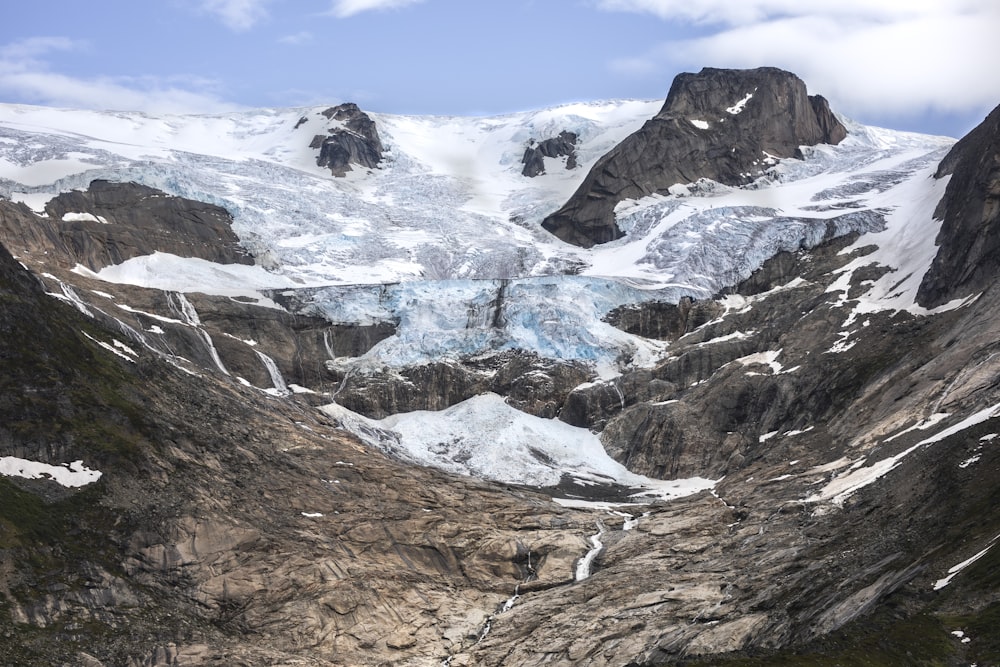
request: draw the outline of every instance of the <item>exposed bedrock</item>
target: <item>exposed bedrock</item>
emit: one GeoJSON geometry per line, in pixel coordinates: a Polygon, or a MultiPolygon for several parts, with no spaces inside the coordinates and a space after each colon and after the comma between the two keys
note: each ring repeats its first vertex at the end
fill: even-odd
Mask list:
{"type": "Polygon", "coordinates": [[[337,124],[330,127],[327,135],[315,135],[309,148],[318,149],[317,166],[329,168],[334,176],[343,177],[354,165],[366,168],[376,168],[383,158],[383,147],[374,121],[353,103],[346,103],[326,110],[321,114],[337,124]]]}
{"type": "Polygon", "coordinates": [[[807,96],[805,84],[795,75],[775,68],[732,70],[706,68],[695,74],[679,74],[674,80],[663,108],[655,117],[600,159],[567,203],[543,221],[543,227],[566,242],[586,247],[614,240],[624,235],[615,223],[614,208],[621,201],[663,192],[676,183],[691,183],[705,177],[731,186],[748,183],[762,173],[761,162],[769,156],[780,159],[795,156],[800,145],[835,144],[846,138],[846,130],[833,114],[824,98],[807,96]]]}
{"type": "Polygon", "coordinates": [[[935,212],[935,217],[943,221],[936,243],[940,248],[929,271],[924,276],[918,296],[919,303],[927,307],[938,306],[952,299],[976,294],[993,283],[1000,268],[1000,107],[996,107],[982,123],[956,144],[940,164],[936,178],[951,176],[946,191],[935,212]]]}
{"type": "Polygon", "coordinates": [[[376,419],[399,413],[420,410],[442,410],[484,392],[494,392],[505,396],[508,404],[527,413],[545,418],[558,416],[571,390],[591,376],[592,372],[581,364],[555,361],[522,351],[506,351],[493,356],[463,362],[447,361],[395,368],[366,369],[363,363],[354,371],[351,359],[342,367],[335,363],[329,365],[333,374],[339,381],[334,396],[337,403],[351,410],[376,419]]]}
{"type": "Polygon", "coordinates": [[[576,146],[578,138],[578,134],[568,131],[562,131],[558,136],[546,139],[536,143],[532,141],[526,149],[522,159],[523,164],[522,175],[528,177],[534,177],[543,174],[546,170],[544,158],[566,158],[565,169],[574,169],[577,165],[576,146]]]}
{"type": "Polygon", "coordinates": [[[0,239],[15,253],[49,253],[51,258],[68,268],[81,264],[93,270],[120,263],[131,258],[161,252],[226,264],[254,264],[253,257],[239,244],[239,240],[231,228],[232,218],[226,210],[217,206],[179,197],[169,196],[159,190],[134,183],[116,183],[95,179],[87,191],[73,191],[57,195],[45,205],[45,216],[36,216],[24,205],[0,201],[0,239]]]}
{"type": "MultiPolygon", "coordinates": [[[[826,291],[837,267],[866,253],[838,254],[848,241],[840,238],[810,252],[788,253],[774,258],[736,289],[735,309],[673,341],[670,357],[651,370],[625,374],[611,383],[583,386],[572,393],[560,418],[582,426],[604,428],[601,439],[609,453],[635,472],[663,478],[731,474],[748,464],[777,455],[771,438],[778,433],[808,432],[813,448],[836,442],[842,446],[862,414],[867,414],[872,392],[882,391],[899,398],[928,379],[911,375],[930,359],[956,317],[918,318],[905,313],[872,313],[851,324],[839,298],[826,291]],[[790,272],[807,279],[783,286],[790,272]]],[[[677,325],[677,311],[663,311],[667,325],[677,325]]],[[[869,274],[860,268],[854,277],[862,285],[869,274]]],[[[893,401],[883,408],[889,415],[893,401]]]]}

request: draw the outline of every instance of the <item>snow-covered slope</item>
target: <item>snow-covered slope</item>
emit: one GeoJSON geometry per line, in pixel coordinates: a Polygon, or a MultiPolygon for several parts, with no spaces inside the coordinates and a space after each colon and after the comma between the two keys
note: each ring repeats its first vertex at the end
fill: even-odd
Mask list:
{"type": "Polygon", "coordinates": [[[0,105],[0,193],[39,209],[52,194],[86,186],[91,179],[133,180],[182,196],[218,204],[233,212],[237,232],[263,264],[299,284],[372,284],[424,278],[509,278],[565,273],[569,268],[592,275],[630,278],[651,287],[671,286],[698,295],[711,293],[736,275],[742,277],[778,249],[813,240],[831,219],[842,229],[872,230],[880,223],[871,213],[908,200],[896,188],[937,159],[952,140],[851,126],[851,136],[839,146],[811,149],[805,162],[789,160],[780,165],[762,154],[759,190],[675,187],[675,195],[619,205],[619,225],[630,233],[613,245],[586,251],[560,243],[538,228],[538,222],[571,195],[595,160],[657,112],[659,102],[574,104],[541,111],[482,118],[373,115],[388,153],[380,169],[334,178],[316,163],[310,139],[331,124],[318,109],[265,110],[220,116],[152,116],[134,113],[106,113],[0,105]],[[578,167],[567,171],[563,160],[548,159],[548,172],[534,179],[521,176],[521,158],[528,143],[555,136],[565,129],[579,135],[578,167]]]}
{"type": "MultiPolygon", "coordinates": [[[[175,194],[220,205],[233,212],[235,230],[266,270],[249,275],[245,267],[206,267],[198,260],[153,256],[136,258],[98,274],[109,281],[223,294],[300,286],[375,285],[408,281],[407,296],[377,316],[404,321],[400,335],[374,353],[384,363],[407,363],[441,354],[443,346],[465,354],[482,345],[522,347],[555,357],[602,361],[632,355],[643,344],[602,335],[594,346],[577,342],[611,308],[645,298],[675,301],[683,295],[705,298],[744,278],[775,252],[813,246],[826,236],[851,232],[879,233],[880,262],[906,271],[883,278],[888,285],[910,274],[905,295],[895,294],[888,308],[913,308],[910,292],[933,255],[935,227],[927,205],[944,190],[928,176],[952,140],[849,125],[850,136],[839,145],[805,149],[806,160],[777,161],[762,154],[758,180],[751,187],[735,189],[708,182],[671,188],[672,193],[620,204],[616,215],[627,236],[614,243],[587,250],[566,245],[540,229],[539,222],[571,194],[597,159],[656,112],[659,102],[620,101],[569,105],[541,111],[482,118],[373,115],[388,153],[379,170],[356,170],[339,179],[316,165],[310,139],[331,124],[319,109],[264,110],[219,116],[157,116],[0,105],[0,193],[41,211],[47,198],[99,178],[137,181],[175,194]],[[514,280],[532,317],[515,317],[504,332],[469,338],[465,298],[436,299],[434,291],[452,292],[461,279],[514,280]],[[555,136],[564,129],[578,134],[578,168],[567,170],[563,160],[547,159],[547,173],[533,179],[521,176],[521,157],[528,143],[555,136]],[[423,303],[435,303],[435,349],[426,348],[406,330],[423,303]],[[559,307],[550,281],[535,277],[562,275],[573,311],[579,311],[580,294],[599,294],[583,319],[559,307]],[[568,274],[608,278],[631,286],[593,291],[594,280],[568,274]],[[536,315],[542,303],[551,316],[536,315]]],[[[315,306],[332,320],[351,324],[373,317],[362,306],[371,298],[367,288],[331,291],[339,301],[315,306]]],[[[495,287],[467,287],[473,302],[495,287]]],[[[887,289],[873,289],[872,309],[887,289]]]]}
{"type": "MultiPolygon", "coordinates": [[[[675,302],[685,295],[705,299],[742,280],[778,251],[813,247],[831,236],[860,232],[859,246],[877,244],[880,250],[857,262],[891,267],[860,298],[856,314],[888,309],[921,312],[914,302],[915,291],[934,254],[938,223],[930,216],[947,183],[930,177],[953,140],[870,128],[847,122],[851,134],[840,145],[803,148],[805,160],[777,160],[762,154],[755,183],[740,189],[709,182],[674,186],[669,193],[621,203],[615,213],[624,238],[589,250],[567,245],[540,229],[540,221],[567,200],[596,160],[656,112],[660,103],[632,101],[569,105],[541,111],[482,118],[373,115],[387,155],[378,169],[357,169],[338,179],[318,165],[310,141],[331,125],[322,108],[266,110],[221,116],[155,116],[0,105],[0,193],[42,212],[49,197],[99,179],[136,181],[177,195],[221,205],[234,214],[234,229],[261,266],[221,265],[158,253],[104,268],[95,274],[103,280],[184,292],[257,296],[260,304],[284,303],[339,324],[395,323],[395,333],[358,358],[331,360],[342,373],[362,373],[520,349],[544,358],[585,363],[606,379],[632,366],[651,366],[662,357],[666,345],[625,333],[602,321],[613,308],[653,300],[675,302]],[[528,144],[556,136],[564,130],[578,135],[576,169],[566,169],[565,159],[547,159],[546,173],[532,179],[521,175],[521,158],[528,144]]],[[[478,432],[500,418],[492,404],[442,415],[442,430],[461,423],[478,432]]],[[[851,289],[852,263],[832,289],[851,289]]],[[[574,470],[574,461],[562,461],[553,470],[574,470]]],[[[525,483],[540,474],[521,466],[525,483]]],[[[406,418],[392,425],[406,431],[406,418]]]]}
{"type": "Polygon", "coordinates": [[[53,193],[86,186],[92,179],[133,180],[175,194],[224,206],[235,216],[237,233],[263,262],[303,283],[378,283],[417,278],[495,278],[554,272],[545,263],[549,257],[573,257],[538,228],[538,221],[572,193],[594,161],[654,113],[659,105],[653,101],[571,105],[543,111],[489,118],[409,117],[372,114],[387,151],[382,168],[366,173],[356,170],[339,179],[316,165],[316,151],[308,145],[331,124],[319,109],[268,110],[221,116],[165,116],[61,110],[0,105],[0,193],[39,208],[53,193]],[[548,173],[532,179],[521,176],[521,158],[528,143],[556,135],[566,129],[579,135],[578,166],[571,171],[552,159],[548,173]]]}

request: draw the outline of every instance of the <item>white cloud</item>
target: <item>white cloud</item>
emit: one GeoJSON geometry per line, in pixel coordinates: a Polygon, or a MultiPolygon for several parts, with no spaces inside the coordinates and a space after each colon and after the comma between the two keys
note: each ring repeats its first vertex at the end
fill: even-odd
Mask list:
{"type": "Polygon", "coordinates": [[[248,30],[267,17],[266,5],[272,0],[202,0],[201,6],[202,10],[217,17],[230,29],[238,32],[248,30]]]}
{"type": "Polygon", "coordinates": [[[62,37],[43,37],[28,38],[0,46],[0,61],[21,62],[30,61],[51,51],[67,51],[85,47],[85,43],[62,37]]]}
{"type": "Polygon", "coordinates": [[[697,3],[671,0],[599,0],[603,9],[652,13],[666,20],[714,26],[718,29],[704,36],[655,45],[646,52],[612,61],[611,68],[618,73],[635,77],[668,74],[709,66],[742,68],[770,65],[793,71],[807,83],[811,92],[828,96],[834,109],[852,115],[917,115],[925,111],[966,112],[1000,104],[1000,69],[995,66],[996,36],[1000,31],[1000,4],[992,0],[919,0],[871,2],[867,0],[818,0],[806,3],[790,0],[748,0],[738,3],[721,0],[703,0],[697,3]]]}
{"type": "Polygon", "coordinates": [[[294,46],[310,42],[314,39],[314,35],[308,31],[302,31],[297,33],[282,36],[276,40],[280,43],[294,46]]]}
{"type": "Polygon", "coordinates": [[[398,8],[412,4],[421,2],[424,0],[334,0],[331,8],[330,13],[340,18],[346,18],[366,11],[383,10],[398,8]]]}
{"type": "Polygon", "coordinates": [[[0,95],[12,97],[36,104],[74,108],[133,110],[164,113],[209,113],[231,110],[237,107],[224,101],[213,91],[214,82],[197,77],[117,77],[97,76],[85,78],[73,77],[51,71],[43,57],[53,51],[79,50],[87,47],[86,43],[55,37],[35,37],[0,46],[0,95]]]}
{"type": "Polygon", "coordinates": [[[943,15],[950,16],[970,12],[990,11],[996,0],[950,0],[946,3],[939,0],[811,0],[807,2],[795,0],[699,0],[695,3],[690,0],[597,0],[597,7],[611,11],[623,11],[652,14],[667,20],[678,20],[698,23],[738,25],[779,18],[800,17],[836,17],[882,21],[923,16],[943,15]]]}

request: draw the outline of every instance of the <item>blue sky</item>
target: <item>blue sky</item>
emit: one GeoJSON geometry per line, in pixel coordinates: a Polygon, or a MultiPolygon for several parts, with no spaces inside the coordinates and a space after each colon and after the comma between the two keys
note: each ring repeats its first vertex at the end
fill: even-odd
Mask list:
{"type": "Polygon", "coordinates": [[[355,101],[364,109],[391,113],[482,115],[534,109],[566,102],[618,98],[663,99],[676,73],[714,67],[778,66],[798,73],[812,92],[827,96],[834,109],[863,122],[901,129],[962,136],[1000,102],[1000,0],[983,0],[427,0],[90,0],[34,0],[7,7],[0,29],[0,101],[70,107],[209,113],[237,108],[298,106],[355,101]]]}

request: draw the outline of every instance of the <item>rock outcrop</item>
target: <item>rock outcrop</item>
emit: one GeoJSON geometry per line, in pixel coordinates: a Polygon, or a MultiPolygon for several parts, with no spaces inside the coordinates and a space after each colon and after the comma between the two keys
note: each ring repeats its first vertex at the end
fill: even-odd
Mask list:
{"type": "Polygon", "coordinates": [[[253,257],[240,244],[231,227],[232,218],[226,210],[220,207],[179,197],[168,196],[159,190],[135,183],[116,183],[95,179],[86,191],[72,191],[57,196],[47,203],[44,217],[35,216],[27,207],[6,202],[0,220],[0,236],[8,246],[27,253],[47,253],[69,268],[78,263],[95,270],[139,256],[162,252],[184,257],[192,257],[223,264],[254,264],[253,257]]]}
{"type": "Polygon", "coordinates": [[[571,170],[577,167],[576,146],[578,137],[575,133],[568,131],[563,131],[556,137],[551,138],[535,143],[533,139],[526,149],[522,159],[523,164],[522,175],[532,178],[545,173],[545,163],[544,158],[555,158],[566,157],[565,168],[571,170]]]}
{"type": "Polygon", "coordinates": [[[778,69],[728,70],[706,68],[697,74],[680,74],[675,78],[661,112],[598,161],[568,203],[543,221],[543,227],[565,241],[586,247],[614,240],[624,235],[615,223],[614,208],[621,201],[665,192],[674,184],[691,183],[703,178],[729,185],[746,184],[759,176],[776,159],[795,157],[800,146],[841,142],[847,133],[822,97],[808,97],[804,83],[793,74],[778,69]]]}
{"type": "Polygon", "coordinates": [[[327,135],[315,135],[309,148],[318,149],[317,166],[329,168],[334,176],[342,177],[352,170],[352,164],[366,168],[377,168],[383,157],[383,147],[374,121],[355,104],[346,103],[325,110],[322,115],[337,124],[330,127],[327,135]]]}
{"type": "Polygon", "coordinates": [[[938,306],[952,299],[974,295],[994,283],[1000,267],[1000,107],[996,107],[982,123],[956,144],[940,164],[936,178],[951,176],[946,191],[935,212],[935,217],[944,221],[935,243],[940,247],[930,269],[923,279],[918,297],[921,304],[927,307],[938,306]]]}

